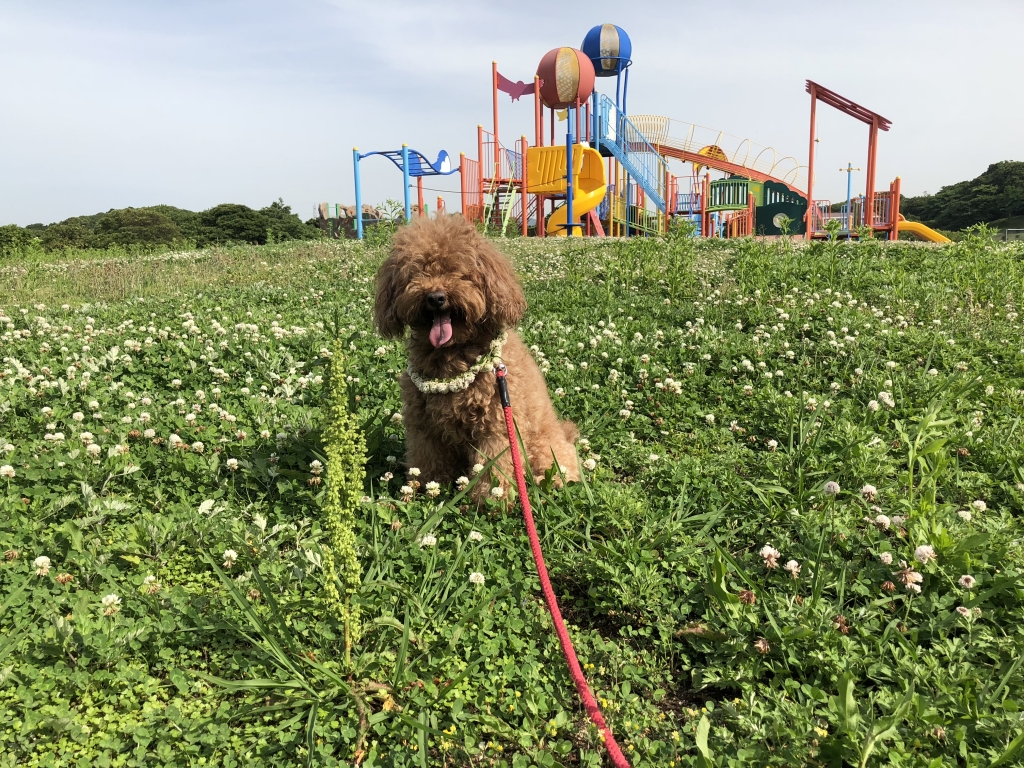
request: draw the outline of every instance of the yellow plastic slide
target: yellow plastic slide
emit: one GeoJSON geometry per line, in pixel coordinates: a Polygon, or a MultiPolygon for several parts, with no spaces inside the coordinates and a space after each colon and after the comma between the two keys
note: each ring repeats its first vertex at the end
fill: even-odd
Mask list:
{"type": "MultiPolygon", "coordinates": [[[[599,152],[588,146],[577,144],[573,146],[573,173],[574,177],[573,212],[578,222],[582,221],[586,214],[599,206],[606,194],[605,165],[599,152]]],[[[548,147],[530,147],[527,151],[527,194],[566,194],[566,148],[562,146],[548,147]]],[[[569,228],[565,227],[567,212],[567,207],[563,204],[548,218],[546,231],[548,235],[567,236],[569,228]]],[[[578,236],[579,232],[573,231],[573,235],[578,236]]]]}
{"type": "Polygon", "coordinates": [[[898,230],[909,232],[927,241],[933,242],[944,243],[952,242],[948,238],[944,236],[932,229],[920,223],[907,221],[901,213],[898,223],[898,230]]]}

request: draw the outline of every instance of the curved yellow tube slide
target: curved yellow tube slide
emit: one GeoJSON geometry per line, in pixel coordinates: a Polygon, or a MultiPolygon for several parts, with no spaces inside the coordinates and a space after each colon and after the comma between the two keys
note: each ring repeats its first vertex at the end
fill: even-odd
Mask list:
{"type": "MultiPolygon", "coordinates": [[[[586,214],[600,205],[606,194],[605,166],[599,151],[587,146],[578,144],[573,147],[574,192],[573,197],[574,217],[581,222],[586,214]]],[[[566,147],[555,146],[551,147],[530,147],[527,152],[527,194],[566,194],[566,147]]],[[[569,232],[566,226],[567,206],[563,205],[547,219],[547,234],[555,236],[566,236],[569,232]]]]}

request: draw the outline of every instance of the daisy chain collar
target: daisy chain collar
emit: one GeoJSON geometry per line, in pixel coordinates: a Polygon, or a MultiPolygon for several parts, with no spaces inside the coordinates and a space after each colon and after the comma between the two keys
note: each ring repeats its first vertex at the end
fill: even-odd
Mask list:
{"type": "Polygon", "coordinates": [[[413,369],[411,365],[407,369],[410,378],[419,391],[425,394],[440,394],[455,393],[465,391],[473,383],[480,372],[492,368],[501,362],[501,354],[508,337],[507,331],[503,333],[492,341],[487,352],[478,356],[476,363],[465,372],[457,376],[445,379],[424,379],[421,374],[413,369]]]}

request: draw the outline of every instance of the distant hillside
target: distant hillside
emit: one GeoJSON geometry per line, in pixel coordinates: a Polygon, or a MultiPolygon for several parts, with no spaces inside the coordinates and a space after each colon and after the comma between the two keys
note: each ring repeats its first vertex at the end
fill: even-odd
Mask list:
{"type": "Polygon", "coordinates": [[[87,216],[74,217],[52,224],[31,224],[23,228],[12,225],[0,227],[0,256],[9,256],[40,247],[49,252],[73,248],[106,248],[111,246],[164,247],[171,245],[196,246],[230,243],[262,244],[290,240],[314,239],[321,235],[314,221],[303,222],[281,199],[264,208],[257,210],[238,204],[222,204],[199,213],[167,205],[118,209],[87,216]]]}
{"type": "Polygon", "coordinates": [[[935,194],[902,198],[901,211],[908,219],[921,222],[935,229],[957,231],[981,223],[1006,226],[1003,220],[1024,215],[1024,162],[1004,161],[990,165],[986,171],[974,179],[943,187],[935,194]]]}

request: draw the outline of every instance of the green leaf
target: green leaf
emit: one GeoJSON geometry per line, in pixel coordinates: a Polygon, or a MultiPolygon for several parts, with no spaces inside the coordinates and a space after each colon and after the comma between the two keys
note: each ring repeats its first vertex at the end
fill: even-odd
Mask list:
{"type": "Polygon", "coordinates": [[[714,764],[712,757],[712,753],[708,746],[708,738],[710,730],[710,722],[706,715],[703,715],[698,724],[695,735],[695,743],[699,753],[698,760],[698,764],[703,768],[711,768],[714,764]]]}
{"type": "Polygon", "coordinates": [[[840,677],[839,686],[839,695],[837,701],[840,719],[839,725],[841,730],[851,735],[855,734],[860,720],[860,712],[854,696],[855,688],[851,672],[846,672],[840,677]]]}
{"type": "Polygon", "coordinates": [[[989,764],[988,768],[999,768],[1002,766],[1010,765],[1012,760],[1024,749],[1024,732],[1015,738],[1008,746],[1006,750],[991,763],[989,764]]]}

